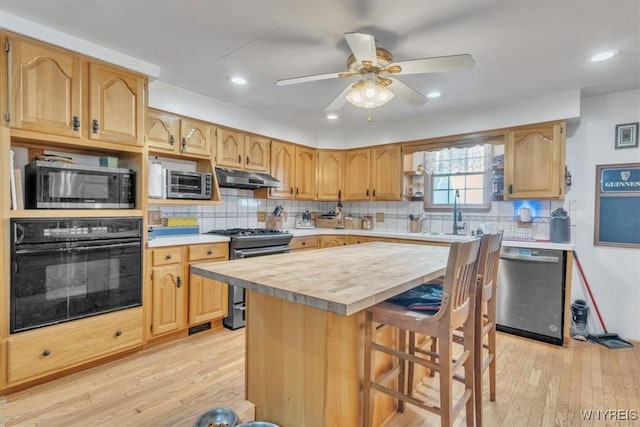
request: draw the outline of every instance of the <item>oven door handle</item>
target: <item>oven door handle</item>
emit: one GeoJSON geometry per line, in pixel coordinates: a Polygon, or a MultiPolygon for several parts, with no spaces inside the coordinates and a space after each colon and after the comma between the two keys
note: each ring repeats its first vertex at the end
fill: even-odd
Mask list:
{"type": "Polygon", "coordinates": [[[245,258],[275,254],[286,253],[290,251],[289,245],[282,245],[284,246],[269,247],[261,249],[244,250],[240,249],[235,249],[235,257],[240,259],[245,258]]]}
{"type": "Polygon", "coordinates": [[[41,254],[63,252],[85,251],[100,250],[119,248],[123,248],[130,247],[139,246],[142,244],[139,242],[132,242],[130,243],[121,243],[105,245],[95,246],[87,246],[65,247],[60,247],[48,249],[20,249],[15,251],[16,254],[21,255],[26,255],[41,254]]]}

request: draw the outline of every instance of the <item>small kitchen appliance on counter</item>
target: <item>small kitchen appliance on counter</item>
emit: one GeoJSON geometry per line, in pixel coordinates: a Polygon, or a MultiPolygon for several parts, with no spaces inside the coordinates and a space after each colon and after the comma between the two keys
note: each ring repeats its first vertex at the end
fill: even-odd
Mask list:
{"type": "Polygon", "coordinates": [[[551,213],[550,230],[550,241],[554,243],[567,243],[571,241],[570,232],[570,218],[567,212],[562,208],[558,208],[551,213]]]}

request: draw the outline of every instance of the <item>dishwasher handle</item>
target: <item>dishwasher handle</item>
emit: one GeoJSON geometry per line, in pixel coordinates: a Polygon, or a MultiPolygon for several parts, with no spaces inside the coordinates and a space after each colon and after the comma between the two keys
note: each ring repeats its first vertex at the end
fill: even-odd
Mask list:
{"type": "Polygon", "coordinates": [[[552,263],[556,263],[560,261],[560,258],[556,256],[535,256],[517,255],[505,253],[500,255],[500,259],[511,260],[516,260],[529,262],[552,263]]]}

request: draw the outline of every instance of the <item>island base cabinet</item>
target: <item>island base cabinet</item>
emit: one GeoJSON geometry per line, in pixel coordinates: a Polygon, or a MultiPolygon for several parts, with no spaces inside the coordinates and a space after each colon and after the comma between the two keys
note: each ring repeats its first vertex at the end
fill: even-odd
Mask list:
{"type": "Polygon", "coordinates": [[[132,348],[142,344],[142,308],[134,308],[33,330],[12,335],[8,340],[8,383],[12,385],[27,380],[33,379],[109,355],[132,348]]]}
{"type": "MultiPolygon", "coordinates": [[[[344,316],[247,290],[246,365],[246,398],[256,406],[256,419],[268,420],[284,426],[295,425],[318,426],[361,426],[363,421],[362,414],[362,393],[364,332],[364,312],[344,316]]],[[[389,396],[379,393],[374,398],[374,425],[380,425],[395,414],[397,401],[389,396]]],[[[378,376],[391,368],[391,356],[375,354],[374,370],[378,376]]],[[[388,345],[397,339],[397,332],[387,328],[378,335],[377,340],[388,345]]]]}

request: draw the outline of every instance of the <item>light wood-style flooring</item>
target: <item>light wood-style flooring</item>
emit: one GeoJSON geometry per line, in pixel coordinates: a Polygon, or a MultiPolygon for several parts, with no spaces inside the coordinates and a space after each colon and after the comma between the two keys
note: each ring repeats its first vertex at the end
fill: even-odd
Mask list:
{"type": "MultiPolygon", "coordinates": [[[[141,353],[5,396],[0,398],[0,426],[191,426],[200,414],[213,407],[230,405],[244,400],[244,330],[232,331],[225,330],[218,333],[191,337],[182,341],[162,345],[141,353]]],[[[521,426],[640,425],[640,421],[583,422],[580,410],[631,410],[640,416],[640,345],[632,349],[609,350],[600,345],[574,341],[568,349],[498,333],[497,402],[493,403],[485,399],[485,426],[521,426]]],[[[439,418],[418,410],[411,409],[393,418],[388,425],[397,426],[439,426],[439,418]]],[[[455,425],[465,425],[461,417],[455,425]]]]}

